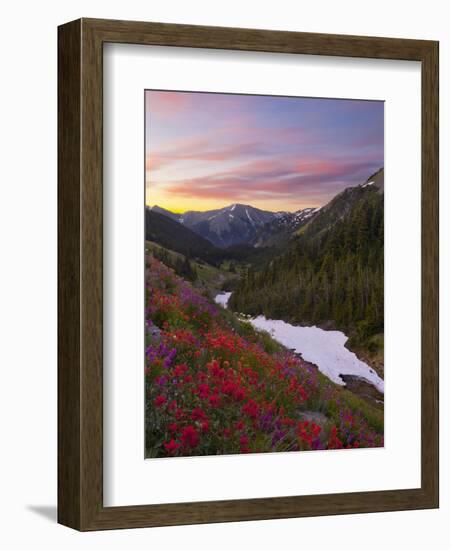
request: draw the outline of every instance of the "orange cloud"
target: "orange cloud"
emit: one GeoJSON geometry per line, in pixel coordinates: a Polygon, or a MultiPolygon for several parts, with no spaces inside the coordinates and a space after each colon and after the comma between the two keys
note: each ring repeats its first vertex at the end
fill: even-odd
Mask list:
{"type": "Polygon", "coordinates": [[[239,166],[232,170],[214,173],[204,176],[166,183],[166,192],[170,194],[189,197],[222,199],[233,202],[267,197],[282,196],[296,200],[302,197],[323,197],[322,203],[326,202],[334,194],[345,187],[351,186],[361,182],[370,172],[379,168],[378,161],[354,158],[331,159],[327,160],[315,159],[307,159],[303,162],[293,158],[287,159],[263,159],[239,166]]]}

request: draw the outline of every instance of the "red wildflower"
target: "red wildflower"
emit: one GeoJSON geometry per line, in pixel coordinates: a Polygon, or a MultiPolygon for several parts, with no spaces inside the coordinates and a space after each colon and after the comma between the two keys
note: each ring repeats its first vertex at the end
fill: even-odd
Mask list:
{"type": "Polygon", "coordinates": [[[212,375],[219,378],[223,378],[225,375],[225,370],[221,368],[217,360],[214,360],[207,364],[208,370],[209,368],[212,374],[212,375]]]}
{"type": "Polygon", "coordinates": [[[202,433],[203,432],[207,432],[209,429],[209,422],[206,420],[202,420],[200,423],[202,433]]]}
{"type": "Polygon", "coordinates": [[[173,411],[177,409],[177,404],[176,400],[171,400],[168,405],[168,410],[173,411]]]}
{"type": "Polygon", "coordinates": [[[209,403],[212,408],[217,408],[220,404],[220,398],[218,395],[214,394],[209,397],[209,403]]]}
{"type": "Polygon", "coordinates": [[[292,426],[296,424],[296,422],[295,420],[288,417],[282,417],[280,421],[282,425],[288,426],[292,426]]]}
{"type": "Polygon", "coordinates": [[[177,423],[170,423],[168,426],[168,430],[173,433],[177,431],[179,427],[177,423]]]}
{"type": "Polygon", "coordinates": [[[239,440],[240,444],[240,452],[243,453],[249,453],[250,451],[249,446],[248,448],[249,443],[249,439],[248,436],[244,434],[243,436],[242,434],[239,440]]]}
{"type": "Polygon", "coordinates": [[[308,399],[308,395],[307,393],[301,385],[298,386],[298,391],[302,401],[306,401],[308,399]]]}
{"type": "Polygon", "coordinates": [[[174,376],[176,376],[178,377],[183,375],[188,369],[187,365],[185,364],[179,364],[175,366],[174,371],[174,376]]]}
{"type": "Polygon", "coordinates": [[[245,397],[245,392],[242,387],[237,387],[234,392],[234,396],[237,401],[242,401],[245,397]]]}
{"type": "Polygon", "coordinates": [[[223,394],[231,396],[234,392],[236,388],[236,385],[231,381],[227,381],[222,385],[222,389],[221,390],[223,394]]]}
{"type": "Polygon", "coordinates": [[[305,421],[298,423],[297,433],[300,439],[306,444],[309,449],[313,442],[319,435],[322,429],[320,425],[318,425],[313,422],[305,421]]]}
{"type": "Polygon", "coordinates": [[[178,420],[180,420],[184,418],[185,416],[185,414],[183,410],[179,409],[178,408],[175,412],[175,418],[178,420]]]}
{"type": "Polygon", "coordinates": [[[194,408],[191,414],[192,421],[193,420],[206,420],[206,415],[202,409],[198,408],[194,408]]]}
{"type": "Polygon", "coordinates": [[[189,425],[182,430],[181,439],[184,446],[192,447],[196,447],[198,445],[199,441],[199,435],[194,426],[190,425],[189,425]]]}
{"type": "Polygon", "coordinates": [[[259,414],[259,408],[258,404],[254,401],[250,399],[243,407],[242,410],[243,413],[251,418],[256,419],[259,414]]]}
{"type": "Polygon", "coordinates": [[[249,442],[249,440],[248,436],[244,434],[245,435],[241,435],[240,440],[240,445],[243,446],[247,446],[249,442]]]}
{"type": "Polygon", "coordinates": [[[312,432],[315,438],[316,437],[320,434],[320,433],[322,429],[321,426],[314,423],[312,425],[312,432]]]}
{"type": "Polygon", "coordinates": [[[328,448],[331,449],[340,449],[344,446],[342,442],[339,438],[337,434],[337,429],[334,425],[331,429],[328,442],[328,448]]]}
{"type": "Polygon", "coordinates": [[[207,398],[210,392],[210,388],[208,384],[199,384],[198,389],[198,391],[199,397],[204,399],[207,398]]]}
{"type": "Polygon", "coordinates": [[[174,454],[182,444],[178,443],[173,439],[172,438],[169,442],[165,442],[163,443],[164,447],[169,454],[174,454]]]}
{"type": "Polygon", "coordinates": [[[163,395],[158,395],[155,400],[154,402],[155,406],[159,408],[160,407],[166,402],[166,397],[163,395]]]}

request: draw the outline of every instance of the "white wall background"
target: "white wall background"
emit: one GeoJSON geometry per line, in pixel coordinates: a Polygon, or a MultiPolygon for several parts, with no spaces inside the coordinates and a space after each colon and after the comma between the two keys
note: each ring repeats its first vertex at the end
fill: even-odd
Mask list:
{"type": "Polygon", "coordinates": [[[209,548],[271,548],[283,545],[314,548],[377,549],[401,545],[411,550],[426,547],[445,548],[449,537],[450,503],[450,338],[450,294],[446,283],[450,278],[449,150],[450,146],[450,36],[448,29],[447,3],[439,0],[394,2],[387,0],[370,3],[353,0],[288,1],[264,2],[257,0],[217,2],[198,0],[167,0],[158,2],[81,0],[76,2],[20,1],[7,3],[2,12],[0,108],[1,191],[0,210],[1,265],[0,270],[0,359],[2,378],[0,384],[0,515],[1,519],[0,544],[9,549],[29,547],[50,548],[97,548],[99,544],[111,548],[209,548]],[[56,25],[81,16],[304,31],[432,39],[441,40],[441,342],[441,510],[302,519],[80,534],[56,524],[56,25]]]}

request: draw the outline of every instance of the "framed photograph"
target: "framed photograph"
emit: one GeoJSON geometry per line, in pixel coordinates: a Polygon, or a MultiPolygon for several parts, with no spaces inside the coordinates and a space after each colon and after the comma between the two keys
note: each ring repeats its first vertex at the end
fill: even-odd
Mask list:
{"type": "Polygon", "coordinates": [[[58,398],[58,521],[79,531],[432,508],[438,507],[438,42],[429,41],[86,19],[59,26],[58,93],[58,253],[59,257],[58,398]]]}

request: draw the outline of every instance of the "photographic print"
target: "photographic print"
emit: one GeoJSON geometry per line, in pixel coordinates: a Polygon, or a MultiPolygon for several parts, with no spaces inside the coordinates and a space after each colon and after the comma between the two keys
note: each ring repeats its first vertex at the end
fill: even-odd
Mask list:
{"type": "Polygon", "coordinates": [[[145,458],[221,455],[274,452],[343,450],[384,447],[384,105],[380,101],[147,90],[145,99],[145,458]]]}

